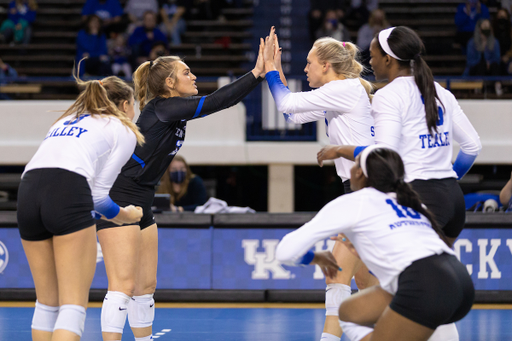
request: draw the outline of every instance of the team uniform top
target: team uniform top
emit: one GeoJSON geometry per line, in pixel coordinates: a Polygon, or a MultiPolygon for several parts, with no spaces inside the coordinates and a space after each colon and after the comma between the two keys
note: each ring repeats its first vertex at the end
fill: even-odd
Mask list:
{"type": "Polygon", "coordinates": [[[210,95],[201,97],[197,96],[185,98],[179,97],[171,97],[167,98],[157,97],[147,103],[138,119],[137,124],[145,139],[145,145],[137,146],[132,157],[122,169],[122,175],[132,179],[140,185],[153,187],[157,185],[172,160],[181,147],[185,138],[186,126],[188,120],[199,118],[232,106],[239,102],[261,82],[261,78],[256,79],[253,74],[249,72],[237,80],[219,89],[210,95]]]}
{"type": "Polygon", "coordinates": [[[429,220],[421,214],[410,208],[399,205],[394,198],[394,193],[387,194],[370,187],[345,195],[332,201],[322,208],[314,218],[297,230],[286,235],[279,244],[276,251],[276,257],[279,262],[290,265],[298,265],[306,253],[318,241],[343,232],[353,244],[363,262],[378,279],[383,289],[392,294],[396,293],[399,274],[414,261],[436,254],[446,253],[455,254],[439,237],[432,228],[429,220]]]}
{"type": "MultiPolygon", "coordinates": [[[[266,76],[269,81],[269,85],[279,111],[285,113],[286,121],[298,124],[302,124],[319,120],[325,120],[327,133],[330,143],[336,145],[366,145],[373,144],[373,119],[371,115],[371,108],[368,96],[359,79],[349,79],[332,81],[315,90],[305,92],[293,93],[281,82],[278,71],[269,72],[266,76]]],[[[350,169],[354,162],[343,158],[334,159],[337,173],[343,181],[350,179],[350,169]]]]}
{"type": "Polygon", "coordinates": [[[95,210],[110,219],[118,215],[119,207],[109,197],[109,191],[121,170],[123,166],[131,156],[137,142],[135,134],[115,117],[107,116],[91,116],[87,114],[77,119],[67,117],[60,120],[51,127],[46,137],[33,157],[27,165],[22,176],[30,170],[44,168],[61,168],[79,174],[86,178],[91,189],[95,210]]]}
{"type": "Polygon", "coordinates": [[[439,119],[437,123],[437,132],[434,136],[430,136],[425,117],[425,108],[421,94],[412,76],[397,78],[376,93],[372,101],[372,113],[375,123],[375,141],[398,152],[402,158],[405,166],[405,181],[451,178],[459,176],[452,166],[453,140],[460,144],[463,167],[469,169],[481,148],[479,136],[464,113],[453,95],[437,83],[435,85],[438,96],[444,106],[444,110],[438,102],[439,119]]]}

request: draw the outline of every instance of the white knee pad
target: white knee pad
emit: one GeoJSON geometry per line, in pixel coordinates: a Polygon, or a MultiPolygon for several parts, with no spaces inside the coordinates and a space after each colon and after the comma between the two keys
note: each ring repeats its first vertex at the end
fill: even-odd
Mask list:
{"type": "Polygon", "coordinates": [[[102,332],[123,333],[124,326],[126,322],[126,318],[128,313],[128,304],[130,300],[129,296],[121,292],[112,291],[108,291],[104,299],[102,307],[101,316],[101,328],[102,332]]]}
{"type": "Polygon", "coordinates": [[[326,316],[339,316],[338,310],[342,302],[347,298],[351,296],[351,288],[347,285],[336,283],[328,284],[326,288],[326,297],[325,302],[326,312],[326,316]]]}
{"type": "Polygon", "coordinates": [[[130,301],[128,308],[128,318],[130,327],[135,328],[144,328],[152,326],[154,320],[155,312],[155,302],[153,298],[153,294],[148,294],[140,296],[134,296],[130,301]]]}
{"type": "Polygon", "coordinates": [[[84,327],[86,315],[86,310],[84,307],[76,305],[62,305],[59,310],[59,314],[57,320],[55,324],[54,331],[60,329],[71,331],[81,337],[84,330],[84,327]]]}
{"type": "Polygon", "coordinates": [[[49,332],[53,332],[56,321],[59,314],[59,307],[54,307],[45,305],[40,303],[36,300],[35,310],[33,316],[32,322],[31,329],[45,331],[49,332]]]}
{"type": "Polygon", "coordinates": [[[443,325],[439,326],[428,340],[429,341],[459,341],[459,336],[455,323],[450,323],[452,324],[443,325]]]}
{"type": "Polygon", "coordinates": [[[349,322],[339,321],[339,323],[343,333],[352,341],[359,341],[372,332],[373,332],[373,328],[359,325],[354,323],[349,322]]]}

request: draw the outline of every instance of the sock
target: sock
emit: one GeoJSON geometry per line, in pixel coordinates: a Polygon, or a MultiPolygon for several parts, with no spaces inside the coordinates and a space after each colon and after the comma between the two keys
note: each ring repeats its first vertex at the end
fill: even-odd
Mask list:
{"type": "Polygon", "coordinates": [[[352,341],[359,341],[372,332],[373,332],[373,328],[359,325],[354,323],[349,322],[339,321],[342,332],[352,341]]]}
{"type": "Polygon", "coordinates": [[[319,341],[340,341],[341,338],[331,334],[327,333],[322,333],[321,340],[319,341]]]}
{"type": "Polygon", "coordinates": [[[150,334],[149,336],[139,338],[135,338],[135,341],[149,341],[153,340],[153,338],[150,334]]]}

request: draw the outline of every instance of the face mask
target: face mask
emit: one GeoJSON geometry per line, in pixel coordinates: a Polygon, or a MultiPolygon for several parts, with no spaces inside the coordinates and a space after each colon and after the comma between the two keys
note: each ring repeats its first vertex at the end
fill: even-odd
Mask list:
{"type": "Polygon", "coordinates": [[[481,31],[484,36],[489,37],[491,34],[491,30],[487,29],[483,29],[485,30],[481,30],[481,31]]]}
{"type": "Polygon", "coordinates": [[[179,184],[183,183],[186,177],[186,171],[176,171],[174,172],[170,172],[170,178],[171,182],[173,182],[179,184]]]}
{"type": "Polygon", "coordinates": [[[334,28],[337,28],[338,24],[338,21],[335,19],[330,19],[329,21],[334,28]]]}
{"type": "Polygon", "coordinates": [[[501,28],[506,28],[508,26],[509,22],[509,20],[505,18],[501,18],[496,22],[498,22],[498,26],[501,28]]]}

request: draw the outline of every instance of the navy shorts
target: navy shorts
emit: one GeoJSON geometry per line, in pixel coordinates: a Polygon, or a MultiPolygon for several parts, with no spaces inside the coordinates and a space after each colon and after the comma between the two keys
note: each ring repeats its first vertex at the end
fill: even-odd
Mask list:
{"type": "Polygon", "coordinates": [[[419,195],[421,200],[433,214],[437,222],[447,237],[455,238],[459,235],[463,228],[465,223],[465,202],[463,193],[456,179],[454,178],[447,178],[445,179],[415,180],[410,183],[412,187],[419,195]]]}
{"type": "Polygon", "coordinates": [[[94,210],[94,206],[90,188],[86,178],[81,175],[67,170],[56,168],[42,168],[28,171],[22,178],[18,191],[18,203],[17,218],[19,231],[22,239],[32,241],[45,240],[57,235],[66,235],[94,225],[95,221],[91,212],[94,210]]]}
{"type": "Polygon", "coordinates": [[[432,329],[436,329],[440,325],[452,323],[460,320],[470,311],[474,301],[475,293],[474,286],[466,268],[455,256],[445,253],[439,255],[435,255],[415,261],[402,272],[399,277],[397,291],[389,307],[399,314],[415,322],[432,329]]]}
{"type": "MultiPolygon", "coordinates": [[[[155,193],[155,188],[152,186],[142,186],[138,184],[132,179],[124,176],[120,173],[110,191],[110,196],[113,201],[120,206],[123,207],[130,205],[139,206],[143,209],[143,215],[140,222],[136,223],[120,225],[123,226],[139,225],[141,230],[142,230],[156,223],[155,221],[153,213],[151,209],[155,193]]],[[[118,227],[120,226],[109,221],[101,220],[97,220],[97,230],[118,227]]]]}

